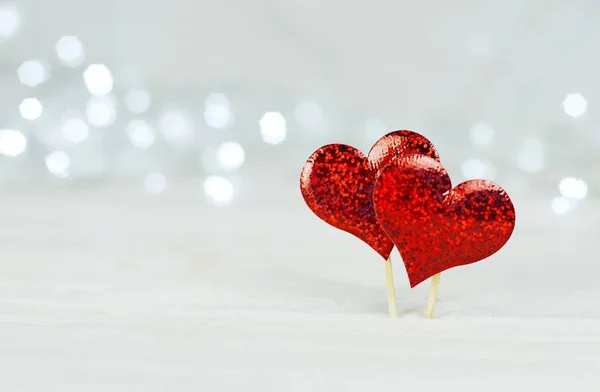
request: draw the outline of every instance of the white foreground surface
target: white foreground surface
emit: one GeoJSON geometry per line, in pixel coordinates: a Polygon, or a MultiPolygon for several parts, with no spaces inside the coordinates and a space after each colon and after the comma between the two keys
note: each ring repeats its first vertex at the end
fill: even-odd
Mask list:
{"type": "MultiPolygon", "coordinates": [[[[394,253],[399,319],[388,319],[382,262],[363,244],[322,224],[291,196],[284,203],[252,206],[235,205],[221,210],[199,204],[196,184],[179,184],[157,199],[144,195],[136,188],[2,195],[0,241],[0,391],[366,391],[373,390],[454,391],[599,391],[600,383],[600,295],[595,285],[598,269],[592,246],[598,233],[593,216],[556,217],[534,203],[517,205],[519,222],[513,238],[502,252],[484,262],[443,273],[435,320],[423,319],[428,282],[410,291],[399,257],[394,253]]],[[[282,195],[295,195],[291,185],[282,195]]]]}

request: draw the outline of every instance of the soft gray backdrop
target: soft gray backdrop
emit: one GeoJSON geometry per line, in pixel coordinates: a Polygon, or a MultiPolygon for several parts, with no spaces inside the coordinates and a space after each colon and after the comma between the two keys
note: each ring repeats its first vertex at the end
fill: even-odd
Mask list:
{"type": "Polygon", "coordinates": [[[512,374],[531,389],[566,388],[578,378],[581,390],[597,390],[598,318],[600,314],[596,244],[600,234],[600,58],[598,54],[600,6],[597,2],[545,0],[461,1],[205,0],[0,0],[0,365],[1,390],[84,390],[185,389],[190,386],[327,390],[335,387],[356,390],[396,383],[452,387],[448,380],[469,378],[476,389],[497,373],[503,376],[485,390],[504,390],[512,374]],[[509,192],[517,209],[517,227],[507,246],[487,261],[443,273],[436,325],[422,319],[428,282],[410,291],[398,254],[394,254],[400,320],[387,320],[382,262],[367,246],[319,221],[305,206],[297,186],[303,161],[318,147],[329,142],[346,142],[367,151],[374,140],[394,129],[412,129],[424,134],[437,146],[454,182],[477,177],[495,180],[509,192]],[[428,344],[438,348],[431,355],[417,354],[428,344]],[[430,367],[441,377],[428,377],[430,367]]]}

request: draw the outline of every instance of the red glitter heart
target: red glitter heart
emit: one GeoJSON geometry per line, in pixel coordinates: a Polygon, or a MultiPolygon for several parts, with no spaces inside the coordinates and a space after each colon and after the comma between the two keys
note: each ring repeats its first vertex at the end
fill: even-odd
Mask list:
{"type": "Polygon", "coordinates": [[[401,254],[408,274],[411,287],[446,269],[479,261],[490,256],[503,247],[512,234],[515,223],[515,209],[508,195],[500,186],[485,180],[472,180],[464,182],[452,189],[451,180],[445,169],[438,161],[422,155],[401,156],[384,168],[377,179],[373,195],[374,206],[380,223],[401,254]]]}
{"type": "Polygon", "coordinates": [[[411,154],[424,154],[438,160],[438,154],[431,142],[418,133],[406,130],[400,130],[388,134],[376,142],[367,157],[354,147],[342,144],[332,144],[324,146],[313,153],[304,165],[300,180],[301,191],[307,205],[318,217],[333,226],[354,235],[369,245],[385,259],[389,257],[394,245],[378,223],[372,200],[372,194],[378,170],[399,156],[411,154]]]}

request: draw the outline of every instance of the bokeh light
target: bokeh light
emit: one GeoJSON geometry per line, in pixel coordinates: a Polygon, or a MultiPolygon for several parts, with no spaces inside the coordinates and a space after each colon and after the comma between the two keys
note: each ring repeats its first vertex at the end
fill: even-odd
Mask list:
{"type": "Polygon", "coordinates": [[[224,94],[218,93],[214,93],[209,95],[205,101],[205,108],[204,117],[207,125],[216,129],[221,129],[231,127],[233,120],[233,114],[230,105],[229,99],[224,94]]]}
{"type": "Polygon", "coordinates": [[[16,8],[3,5],[0,5],[0,38],[6,38],[10,37],[15,34],[19,27],[20,23],[20,14],[16,8]]]}
{"type": "Polygon", "coordinates": [[[141,89],[132,89],[125,94],[124,102],[127,110],[135,114],[142,114],[148,111],[151,105],[151,96],[148,90],[141,89]]]}
{"type": "Polygon", "coordinates": [[[42,114],[43,110],[43,106],[39,100],[35,98],[25,98],[19,106],[19,110],[22,117],[28,120],[35,120],[39,118],[42,114]]]}
{"type": "Polygon", "coordinates": [[[559,190],[562,196],[574,200],[579,200],[584,199],[587,195],[588,187],[586,182],[581,179],[574,177],[567,177],[562,179],[559,183],[559,190]]]}
{"type": "Polygon", "coordinates": [[[277,112],[266,112],[259,121],[260,129],[262,136],[263,141],[269,144],[279,144],[283,142],[286,138],[287,134],[286,121],[284,117],[281,113],[277,112]]]}
{"type": "Polygon", "coordinates": [[[114,82],[111,72],[105,64],[91,64],[84,72],[83,76],[85,84],[90,94],[101,97],[110,93],[113,89],[114,82]]]}
{"type": "Polygon", "coordinates": [[[24,62],[18,67],[17,72],[20,82],[25,85],[30,87],[34,87],[39,85],[45,82],[49,77],[49,67],[43,62],[39,60],[29,60],[24,62]]]}
{"type": "Polygon", "coordinates": [[[0,129],[0,154],[13,157],[17,156],[21,154],[25,151],[27,144],[27,140],[25,136],[21,132],[17,130],[5,129],[0,129]]]}
{"type": "Polygon", "coordinates": [[[229,98],[224,94],[222,93],[211,93],[206,99],[204,103],[206,107],[207,106],[214,105],[219,105],[227,107],[231,106],[229,98]]]}
{"type": "Polygon", "coordinates": [[[579,117],[586,113],[588,104],[587,99],[582,95],[578,93],[571,93],[567,94],[563,101],[563,107],[566,114],[573,117],[579,117]]]}
{"type": "Polygon", "coordinates": [[[128,136],[129,140],[133,146],[142,149],[146,149],[153,145],[155,141],[154,131],[150,125],[146,121],[142,120],[132,120],[127,124],[126,128],[126,132],[128,136]]]}
{"type": "Polygon", "coordinates": [[[66,152],[62,151],[53,151],[46,156],[45,161],[47,168],[49,172],[57,177],[62,178],[68,177],[69,173],[70,163],[71,165],[70,159],[66,152]]]}
{"type": "Polygon", "coordinates": [[[89,127],[87,123],[78,117],[69,117],[64,120],[61,128],[61,132],[65,140],[73,144],[77,144],[82,142],[88,137],[89,133],[89,127]]]}
{"type": "Polygon", "coordinates": [[[228,204],[232,201],[234,188],[232,183],[228,180],[220,176],[213,175],[206,178],[203,184],[203,188],[206,195],[211,202],[217,205],[223,206],[228,204]]]}
{"type": "Polygon", "coordinates": [[[237,143],[233,142],[225,142],[218,147],[217,152],[217,159],[222,167],[227,170],[231,170],[236,169],[242,166],[244,162],[245,158],[245,152],[241,145],[237,143]]]}
{"type": "Polygon", "coordinates": [[[558,215],[563,215],[567,213],[571,208],[571,202],[566,197],[560,196],[559,197],[555,197],[552,202],[552,206],[551,207],[553,212],[558,215]]]}
{"type": "Polygon", "coordinates": [[[75,36],[62,36],[55,45],[55,49],[58,57],[62,63],[68,66],[75,67],[81,64],[84,60],[84,50],[83,45],[79,39],[75,36]]]}
{"type": "Polygon", "coordinates": [[[225,127],[228,125],[230,118],[230,112],[229,108],[224,106],[218,105],[208,105],[204,113],[206,124],[213,128],[220,129],[225,127]]]}
{"type": "Polygon", "coordinates": [[[87,121],[90,125],[101,127],[106,127],[112,125],[116,117],[116,109],[114,101],[108,97],[92,97],[87,104],[85,113],[87,121]]]}
{"type": "Polygon", "coordinates": [[[191,141],[193,133],[192,129],[192,125],[187,115],[183,112],[179,110],[171,110],[163,113],[159,120],[160,131],[166,140],[176,145],[184,145],[191,141]]]}

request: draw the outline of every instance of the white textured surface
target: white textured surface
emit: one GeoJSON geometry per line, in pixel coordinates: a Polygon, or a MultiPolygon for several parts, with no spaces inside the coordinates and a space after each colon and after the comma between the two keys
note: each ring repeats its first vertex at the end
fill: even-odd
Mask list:
{"type": "Polygon", "coordinates": [[[600,306],[592,244],[598,233],[593,217],[573,214],[559,221],[544,208],[516,199],[520,219],[514,236],[504,250],[485,262],[444,273],[435,321],[422,319],[428,284],[410,291],[401,264],[395,264],[399,319],[387,319],[382,262],[365,245],[328,227],[312,216],[297,197],[297,184],[290,181],[275,189],[255,184],[257,189],[265,189],[264,202],[218,209],[203,206],[197,199],[199,188],[196,183],[173,183],[163,198],[144,196],[139,188],[114,187],[99,191],[76,190],[2,195],[0,237],[0,391],[171,391],[175,390],[362,391],[386,387],[395,389],[501,391],[507,390],[596,391],[600,389],[600,306]]]}

